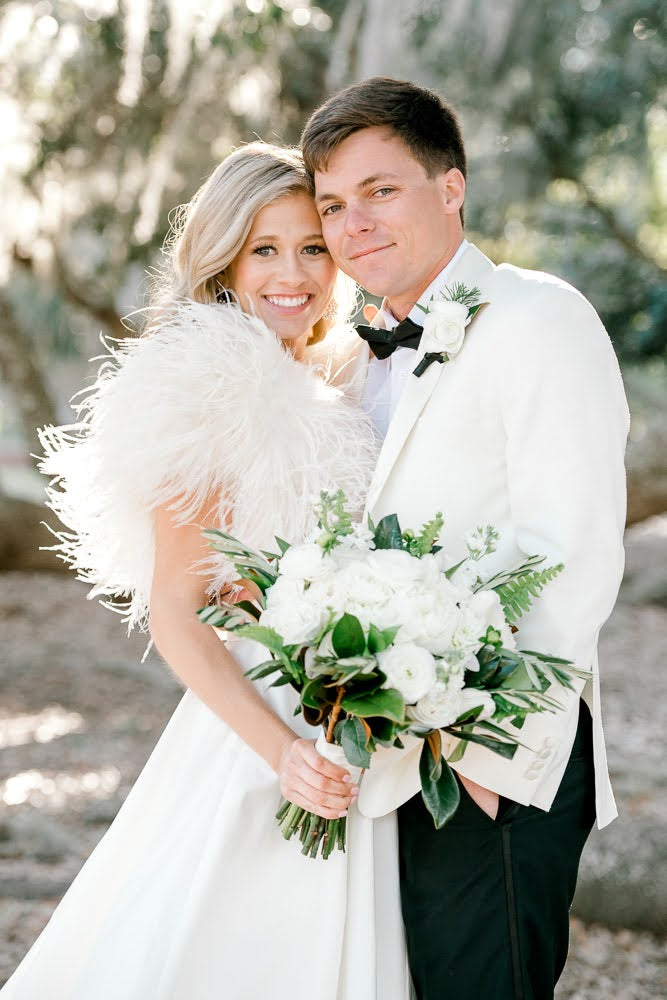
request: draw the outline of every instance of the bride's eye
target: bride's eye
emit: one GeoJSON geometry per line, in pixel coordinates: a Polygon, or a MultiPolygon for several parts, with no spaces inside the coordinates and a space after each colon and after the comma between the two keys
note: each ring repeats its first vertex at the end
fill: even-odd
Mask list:
{"type": "Polygon", "coordinates": [[[253,248],[252,253],[264,257],[270,256],[270,252],[275,251],[274,245],[266,244],[253,248]]]}
{"type": "Polygon", "coordinates": [[[309,245],[303,248],[303,252],[308,255],[317,256],[328,253],[327,248],[323,245],[309,245]]]}

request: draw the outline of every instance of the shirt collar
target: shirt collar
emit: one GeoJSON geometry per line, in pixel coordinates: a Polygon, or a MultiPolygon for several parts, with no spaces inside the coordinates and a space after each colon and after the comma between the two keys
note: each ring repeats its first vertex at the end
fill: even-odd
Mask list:
{"type": "MultiPolygon", "coordinates": [[[[427,306],[434,296],[443,289],[451,272],[469,245],[469,241],[464,238],[453,256],[444,268],[439,272],[420,297],[417,304],[410,310],[408,317],[422,327],[424,319],[424,312],[419,306],[427,306]]],[[[387,306],[387,299],[385,298],[382,303],[376,320],[380,320],[385,329],[390,330],[396,327],[399,321],[387,306]]]]}

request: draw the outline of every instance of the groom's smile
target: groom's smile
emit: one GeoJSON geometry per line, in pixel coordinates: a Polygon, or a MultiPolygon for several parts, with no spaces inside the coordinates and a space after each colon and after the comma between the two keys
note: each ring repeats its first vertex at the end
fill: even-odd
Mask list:
{"type": "Polygon", "coordinates": [[[458,216],[466,185],[461,174],[456,168],[430,176],[404,143],[387,129],[372,127],[355,132],[339,144],[322,170],[315,172],[316,203],[321,218],[323,236],[337,265],[373,295],[388,296],[390,306],[399,319],[405,316],[424,290],[451,258],[462,240],[463,230],[458,216]]]}

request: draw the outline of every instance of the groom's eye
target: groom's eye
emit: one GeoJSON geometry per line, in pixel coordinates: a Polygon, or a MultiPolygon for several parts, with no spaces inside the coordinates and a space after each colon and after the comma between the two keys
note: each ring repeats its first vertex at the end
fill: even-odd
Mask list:
{"type": "Polygon", "coordinates": [[[377,190],[373,193],[382,195],[392,193],[396,190],[392,187],[383,187],[377,190]]]}
{"type": "Polygon", "coordinates": [[[321,215],[325,216],[333,214],[340,210],[342,206],[338,204],[333,204],[327,206],[321,210],[321,215]]]}

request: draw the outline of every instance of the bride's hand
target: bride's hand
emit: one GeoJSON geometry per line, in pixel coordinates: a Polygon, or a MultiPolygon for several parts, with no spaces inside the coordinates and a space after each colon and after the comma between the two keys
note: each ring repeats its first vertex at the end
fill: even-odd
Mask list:
{"type": "Polygon", "coordinates": [[[287,745],[282,754],[278,771],[282,795],[288,800],[325,819],[334,819],[346,814],[347,810],[358,794],[358,787],[354,785],[348,772],[324,758],[315,750],[314,741],[296,738],[287,745]]]}

